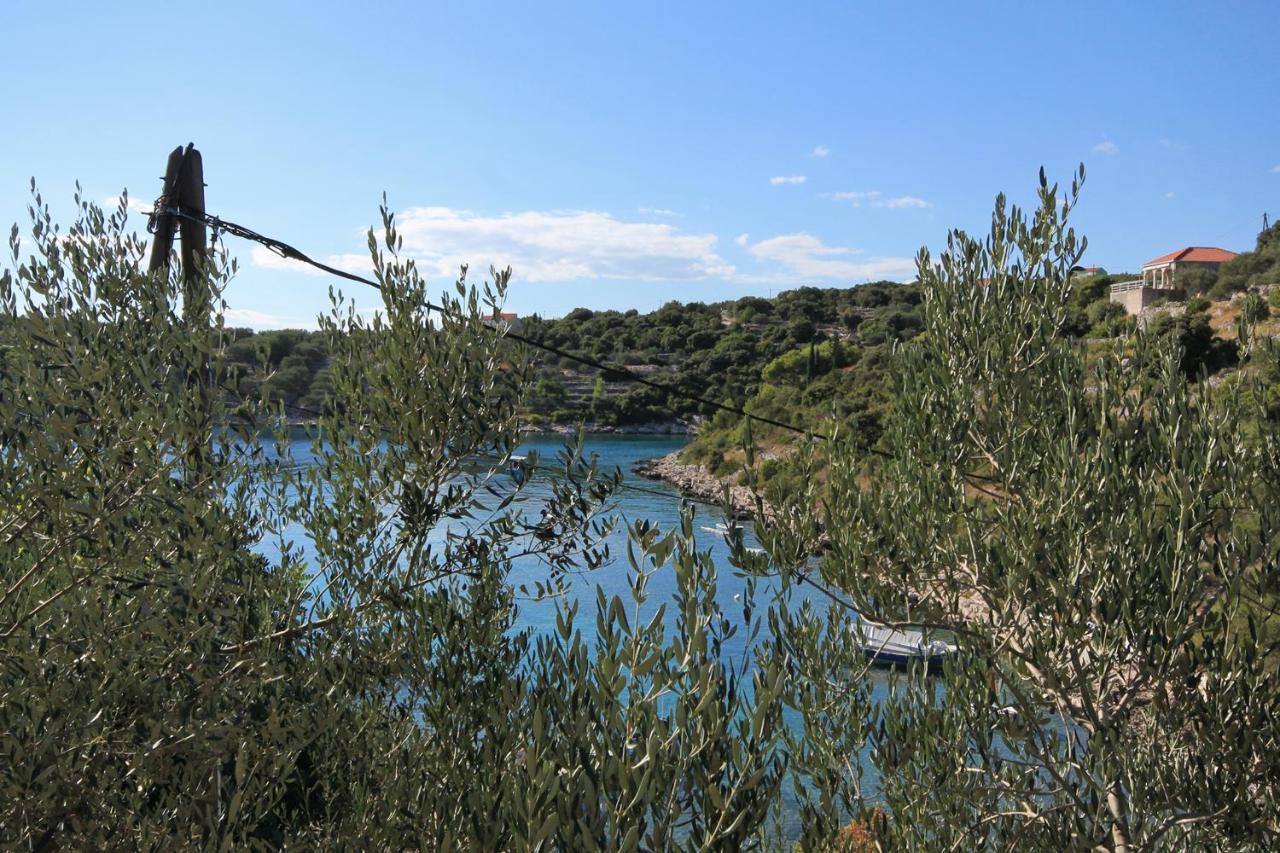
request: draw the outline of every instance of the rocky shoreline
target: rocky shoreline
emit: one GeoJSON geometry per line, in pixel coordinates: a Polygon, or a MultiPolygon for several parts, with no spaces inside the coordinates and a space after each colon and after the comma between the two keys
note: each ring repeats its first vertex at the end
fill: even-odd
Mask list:
{"type": "MultiPolygon", "coordinates": [[[[684,494],[704,500],[722,502],[724,489],[728,484],[730,502],[736,518],[751,518],[755,516],[756,505],[751,490],[743,486],[732,484],[715,476],[699,466],[681,463],[677,451],[661,457],[639,461],[633,468],[634,472],[650,479],[661,480],[673,485],[684,494]]],[[[764,512],[770,511],[766,504],[764,512]]]]}
{"type": "MultiPolygon", "coordinates": [[[[661,435],[694,436],[697,431],[697,425],[677,421],[614,426],[586,423],[584,427],[586,434],[642,435],[661,435]]],[[[522,433],[546,433],[570,435],[576,434],[579,428],[578,424],[553,423],[523,424],[519,428],[522,433]]]]}

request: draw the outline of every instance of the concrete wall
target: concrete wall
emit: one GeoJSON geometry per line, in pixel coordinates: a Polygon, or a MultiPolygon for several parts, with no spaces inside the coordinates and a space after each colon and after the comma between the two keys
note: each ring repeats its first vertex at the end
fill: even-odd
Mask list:
{"type": "Polygon", "coordinates": [[[1157,300],[1162,299],[1169,301],[1182,301],[1186,296],[1181,290],[1149,287],[1145,285],[1121,290],[1113,289],[1110,295],[1111,301],[1119,303],[1131,315],[1138,315],[1144,309],[1157,300]]]}

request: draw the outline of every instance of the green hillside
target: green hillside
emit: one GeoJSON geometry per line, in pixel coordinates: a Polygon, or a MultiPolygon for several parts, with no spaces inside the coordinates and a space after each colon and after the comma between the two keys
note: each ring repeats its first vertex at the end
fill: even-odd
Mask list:
{"type": "MultiPolygon", "coordinates": [[[[741,406],[758,397],[770,382],[784,381],[805,389],[801,400],[806,410],[845,396],[838,382],[822,378],[837,370],[877,376],[885,354],[895,342],[911,339],[921,328],[918,289],[912,285],[883,282],[842,289],[798,288],[769,299],[752,297],[712,304],[671,302],[654,312],[573,310],[561,319],[522,318],[519,333],[572,354],[620,366],[693,395],[741,406]]],[[[534,372],[525,391],[526,420],[533,425],[620,428],[678,422],[692,425],[714,414],[714,407],[663,393],[567,359],[535,351],[534,372]]],[[[247,395],[262,392],[287,406],[315,409],[322,405],[329,386],[327,344],[323,333],[287,329],[254,333],[247,329],[232,329],[228,357],[242,375],[240,386],[247,395]]]]}

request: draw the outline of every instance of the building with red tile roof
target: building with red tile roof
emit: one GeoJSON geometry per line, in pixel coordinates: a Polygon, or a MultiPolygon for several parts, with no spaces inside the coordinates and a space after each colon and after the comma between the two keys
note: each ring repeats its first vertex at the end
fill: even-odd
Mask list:
{"type": "Polygon", "coordinates": [[[1088,277],[1100,275],[1105,275],[1107,272],[1105,268],[1099,266],[1087,267],[1076,266],[1071,269],[1071,277],[1088,277]]]}
{"type": "Polygon", "coordinates": [[[1201,268],[1215,270],[1223,263],[1235,257],[1236,253],[1216,247],[1188,247],[1159,257],[1147,262],[1142,268],[1143,281],[1147,286],[1162,289],[1171,289],[1175,287],[1176,274],[1179,267],[1201,268]]]}
{"type": "Polygon", "coordinates": [[[483,315],[481,319],[486,325],[495,326],[500,322],[505,324],[513,330],[517,330],[521,326],[521,322],[517,313],[513,312],[500,312],[498,315],[490,314],[483,315]]]}

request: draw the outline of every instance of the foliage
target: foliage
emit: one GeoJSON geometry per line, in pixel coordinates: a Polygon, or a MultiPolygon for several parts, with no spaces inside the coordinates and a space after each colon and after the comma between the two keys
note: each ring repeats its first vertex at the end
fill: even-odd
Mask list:
{"type": "Polygon", "coordinates": [[[1182,290],[1189,297],[1214,293],[1218,280],[1218,272],[1214,269],[1196,266],[1184,265],[1177,269],[1174,280],[1175,286],[1182,290]]]}
{"type": "MultiPolygon", "coordinates": [[[[772,299],[751,296],[714,305],[669,303],[652,313],[574,310],[559,319],[527,318],[520,332],[561,349],[624,365],[696,395],[741,406],[766,391],[765,368],[788,353],[805,350],[795,357],[807,363],[810,342],[818,355],[839,344],[842,354],[910,338],[920,330],[917,287],[884,282],[843,289],[804,287],[782,293],[772,299]]],[[[551,422],[575,422],[590,405],[592,425],[611,427],[670,421],[674,418],[690,422],[711,417],[717,410],[702,403],[670,396],[576,364],[571,360],[536,361],[536,375],[556,382],[554,386],[535,381],[535,387],[524,395],[527,412],[551,422]],[[541,392],[559,385],[564,394],[541,392]],[[603,380],[602,394],[594,394],[597,380],[603,380]]],[[[819,366],[816,377],[831,369],[819,366]]]]}
{"type": "Polygon", "coordinates": [[[1153,317],[1148,326],[1149,335],[1171,339],[1180,354],[1180,368],[1188,378],[1194,378],[1202,374],[1212,374],[1238,363],[1237,342],[1222,339],[1216,336],[1205,313],[1186,311],[1175,316],[1167,312],[1160,312],[1153,317]]]}
{"type": "Polygon", "coordinates": [[[1240,394],[1226,391],[1208,406],[1209,387],[1185,382],[1181,336],[1148,330],[1135,334],[1128,357],[1104,356],[1088,371],[1083,349],[1062,332],[1072,308],[1069,271],[1085,248],[1065,223],[1078,188],[1064,202],[1042,178],[1039,209],[1031,217],[998,201],[989,237],[952,232],[943,256],[920,255],[926,333],[904,349],[894,369],[896,402],[885,422],[880,455],[868,456],[857,436],[840,431],[826,460],[829,489],[814,520],[816,485],[779,507],[763,530],[770,547],[812,548],[820,530],[829,540],[819,573],[837,600],[876,622],[927,626],[954,639],[957,649],[940,686],[918,674],[898,680],[874,725],[856,698],[866,683],[843,675],[842,644],[815,615],[790,628],[791,644],[823,661],[822,683],[799,690],[804,723],[806,806],[818,815],[845,808],[856,816],[879,804],[892,816],[879,841],[887,849],[1271,849],[1275,846],[1280,788],[1280,685],[1268,669],[1248,588],[1258,576],[1275,578],[1279,430],[1265,422],[1252,442],[1241,426],[1252,410],[1240,394]],[[882,799],[867,795],[863,774],[836,772],[841,756],[870,749],[882,799]]]}
{"type": "Polygon", "coordinates": [[[1088,323],[1090,337],[1100,338],[1113,337],[1132,330],[1133,324],[1122,305],[1115,302],[1098,300],[1090,304],[1085,313],[1088,323]]]}
{"type": "MultiPolygon", "coordinates": [[[[321,325],[329,387],[310,445],[316,464],[291,465],[289,431],[267,389],[249,394],[228,355],[245,337],[224,328],[216,298],[212,330],[179,318],[179,277],[141,272],[144,244],[125,230],[125,202],[110,215],[79,199],[77,222],[63,235],[36,195],[30,257],[21,261],[15,227],[12,268],[0,274],[0,551],[5,581],[0,587],[0,843],[12,848],[591,849],[739,848],[758,835],[780,790],[780,665],[722,661],[721,644],[736,628],[715,603],[715,566],[694,547],[691,518],[675,531],[630,526],[630,594],[597,598],[592,634],[574,618],[579,605],[565,600],[556,632],[538,638],[515,628],[518,603],[507,573],[516,554],[539,555],[547,572],[525,595],[560,595],[566,570],[600,566],[614,481],[571,445],[552,466],[509,464],[528,366],[481,324],[481,310],[501,299],[509,272],[481,294],[461,281],[440,315],[426,316],[424,283],[399,255],[393,219],[370,249],[383,289],[382,313],[367,321],[338,296],[321,325]],[[647,596],[647,578],[659,571],[675,573],[674,619],[647,596]],[[231,392],[212,396],[213,440],[197,376],[219,376],[231,392]],[[307,548],[286,541],[286,525],[305,529],[307,548]]],[[[266,356],[284,366],[314,336],[269,335],[266,356]]],[[[213,258],[206,271],[215,296],[229,278],[225,258],[213,258]]],[[[749,614],[741,629],[758,632],[761,616],[749,614]]]]}
{"type": "Polygon", "coordinates": [[[766,383],[774,384],[810,381],[833,371],[851,366],[856,363],[860,355],[858,348],[843,341],[831,340],[793,350],[780,356],[767,364],[762,372],[762,377],[766,383]]]}
{"type": "Polygon", "coordinates": [[[1241,253],[1219,267],[1217,289],[1223,295],[1263,286],[1280,284],[1280,221],[1258,234],[1254,251],[1241,253]]]}
{"type": "Polygon", "coordinates": [[[766,843],[786,789],[799,808],[801,849],[1266,849],[1275,845],[1280,784],[1274,610],[1280,478],[1280,423],[1266,408],[1261,381],[1280,361],[1267,341],[1248,354],[1253,371],[1216,390],[1186,381],[1186,345],[1200,340],[1196,317],[1138,331],[1093,355],[1072,329],[1083,303],[1068,275],[1085,249],[1065,223],[1070,209],[1043,180],[1034,216],[1000,202],[985,240],[954,231],[938,261],[922,251],[919,287],[868,286],[831,298],[809,287],[745,308],[757,332],[725,307],[671,304],[650,315],[585,311],[533,327],[610,358],[657,340],[670,353],[700,333],[701,376],[714,377],[711,356],[750,351],[752,367],[724,386],[758,412],[783,411],[831,436],[757,463],[754,424],[717,414],[693,451],[740,468],[752,488],[768,468],[788,483],[756,525],[766,554],[749,553],[733,531],[731,567],[748,575],[739,618],[718,603],[718,567],[696,544],[689,511],[674,531],[628,522],[628,590],[583,604],[566,596],[566,573],[604,564],[616,481],[571,443],[551,465],[510,460],[529,393],[570,398],[569,380],[491,333],[480,318],[502,302],[508,271],[479,291],[462,280],[428,318],[425,285],[400,252],[393,218],[368,243],[383,291],[382,312],[367,320],[338,294],[316,337],[281,335],[253,343],[264,367],[279,372],[322,362],[326,386],[309,446],[316,464],[294,465],[276,390],[242,366],[244,334],[223,327],[220,294],[230,274],[224,257],[211,258],[212,327],[179,318],[179,277],[141,272],[144,245],[125,230],[126,201],[111,215],[86,202],[64,236],[36,196],[31,255],[0,274],[0,658],[0,842],[13,848],[740,849],[766,843]],[[924,627],[956,642],[940,682],[916,667],[881,683],[870,679],[856,635],[858,619],[924,627]],[[848,302],[895,334],[882,345],[836,340],[848,302]],[[522,596],[558,597],[556,627],[538,636],[515,628],[522,596]],[[511,560],[532,552],[547,570],[525,590],[511,586],[511,560]],[[656,571],[675,577],[674,599],[652,602],[647,588],[656,571]],[[230,390],[212,397],[213,434],[198,377],[214,376],[230,390]],[[798,349],[791,329],[803,321],[828,338],[798,349]],[[724,643],[740,631],[748,652],[727,661],[724,643]],[[763,611],[756,590],[766,579],[777,598],[763,611]],[[304,529],[307,548],[285,541],[290,525],[304,529]]]}
{"type": "Polygon", "coordinates": [[[1244,322],[1254,324],[1270,318],[1271,312],[1268,302],[1255,292],[1250,292],[1244,296],[1241,312],[1241,318],[1244,322]]]}

